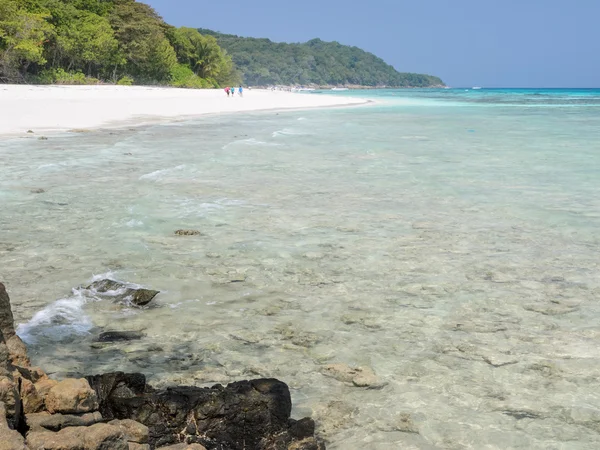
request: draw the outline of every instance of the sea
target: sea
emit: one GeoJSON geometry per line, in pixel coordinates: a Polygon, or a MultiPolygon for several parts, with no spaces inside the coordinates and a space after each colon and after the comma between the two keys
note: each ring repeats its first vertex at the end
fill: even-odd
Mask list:
{"type": "Polygon", "coordinates": [[[41,136],[38,132],[0,141],[0,277],[10,292],[18,333],[28,345],[31,359],[54,377],[79,376],[117,370],[141,372],[157,387],[181,384],[205,386],[258,377],[275,377],[289,384],[294,405],[293,418],[312,416],[329,449],[474,449],[582,450],[600,448],[600,89],[456,89],[319,92],[312,94],[362,97],[375,100],[365,106],[220,115],[144,127],[71,132],[41,136]],[[87,285],[104,278],[162,291],[143,309],[101,298],[87,285]],[[102,331],[142,331],[143,339],[116,343],[95,342],[102,331]],[[177,236],[178,229],[198,230],[199,235],[177,236]]]}

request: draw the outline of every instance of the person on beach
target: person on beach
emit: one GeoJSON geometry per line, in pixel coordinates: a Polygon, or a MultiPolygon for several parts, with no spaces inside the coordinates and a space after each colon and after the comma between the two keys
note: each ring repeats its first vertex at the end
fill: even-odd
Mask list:
{"type": "Polygon", "coordinates": [[[239,95],[241,97],[243,97],[243,89],[241,85],[240,85],[238,89],[239,95]]]}
{"type": "Polygon", "coordinates": [[[227,87],[224,89],[227,95],[228,98],[230,95],[230,87],[227,87]]]}
{"type": "Polygon", "coordinates": [[[234,97],[235,93],[235,87],[232,87],[231,90],[231,96],[234,97]]]}

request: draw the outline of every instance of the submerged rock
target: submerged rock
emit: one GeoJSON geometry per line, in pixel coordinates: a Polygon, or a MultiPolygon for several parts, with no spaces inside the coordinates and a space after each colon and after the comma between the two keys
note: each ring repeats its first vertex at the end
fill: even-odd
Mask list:
{"type": "Polygon", "coordinates": [[[137,331],[110,331],[106,332],[102,332],[95,341],[98,342],[119,342],[137,340],[141,339],[145,336],[144,333],[137,331]]]}
{"type": "Polygon", "coordinates": [[[116,301],[120,301],[131,304],[135,306],[146,306],[154,297],[160,293],[160,291],[152,290],[141,288],[132,288],[123,283],[113,280],[105,279],[94,282],[85,289],[93,290],[100,294],[107,294],[106,297],[109,297],[116,301]]]}
{"type": "Polygon", "coordinates": [[[192,230],[180,229],[175,231],[175,234],[179,236],[196,236],[203,235],[203,233],[198,230],[192,230]]]}
{"type": "Polygon", "coordinates": [[[382,382],[375,374],[371,368],[365,367],[358,367],[354,368],[344,364],[339,363],[337,364],[331,364],[323,367],[322,374],[326,376],[331,377],[339,381],[353,385],[357,387],[367,387],[373,389],[378,389],[384,386],[386,383],[382,382]]]}

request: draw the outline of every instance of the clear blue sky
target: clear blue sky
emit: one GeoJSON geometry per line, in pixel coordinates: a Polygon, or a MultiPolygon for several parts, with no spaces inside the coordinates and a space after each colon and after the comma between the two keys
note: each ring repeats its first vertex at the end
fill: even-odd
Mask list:
{"type": "Polygon", "coordinates": [[[282,42],[303,42],[315,37],[360,47],[379,56],[400,71],[427,73],[440,76],[450,86],[519,87],[600,87],[600,0],[370,0],[365,1],[313,0],[290,2],[279,0],[231,0],[227,1],[175,0],[144,0],[157,10],[169,24],[180,26],[201,27],[242,36],[263,37],[282,42]]]}

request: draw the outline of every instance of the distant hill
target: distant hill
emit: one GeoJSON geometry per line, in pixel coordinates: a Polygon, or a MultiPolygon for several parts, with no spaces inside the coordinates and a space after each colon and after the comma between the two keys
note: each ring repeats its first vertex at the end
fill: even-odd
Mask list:
{"type": "Polygon", "coordinates": [[[252,86],[283,85],[355,86],[374,87],[421,87],[444,86],[443,80],[435,76],[412,73],[400,73],[380,58],[357,47],[343,45],[337,42],[325,42],[319,39],[314,39],[304,43],[276,43],[268,39],[250,38],[220,33],[205,29],[199,29],[200,34],[214,36],[221,47],[225,49],[232,58],[237,69],[241,72],[245,84],[252,86]]]}

